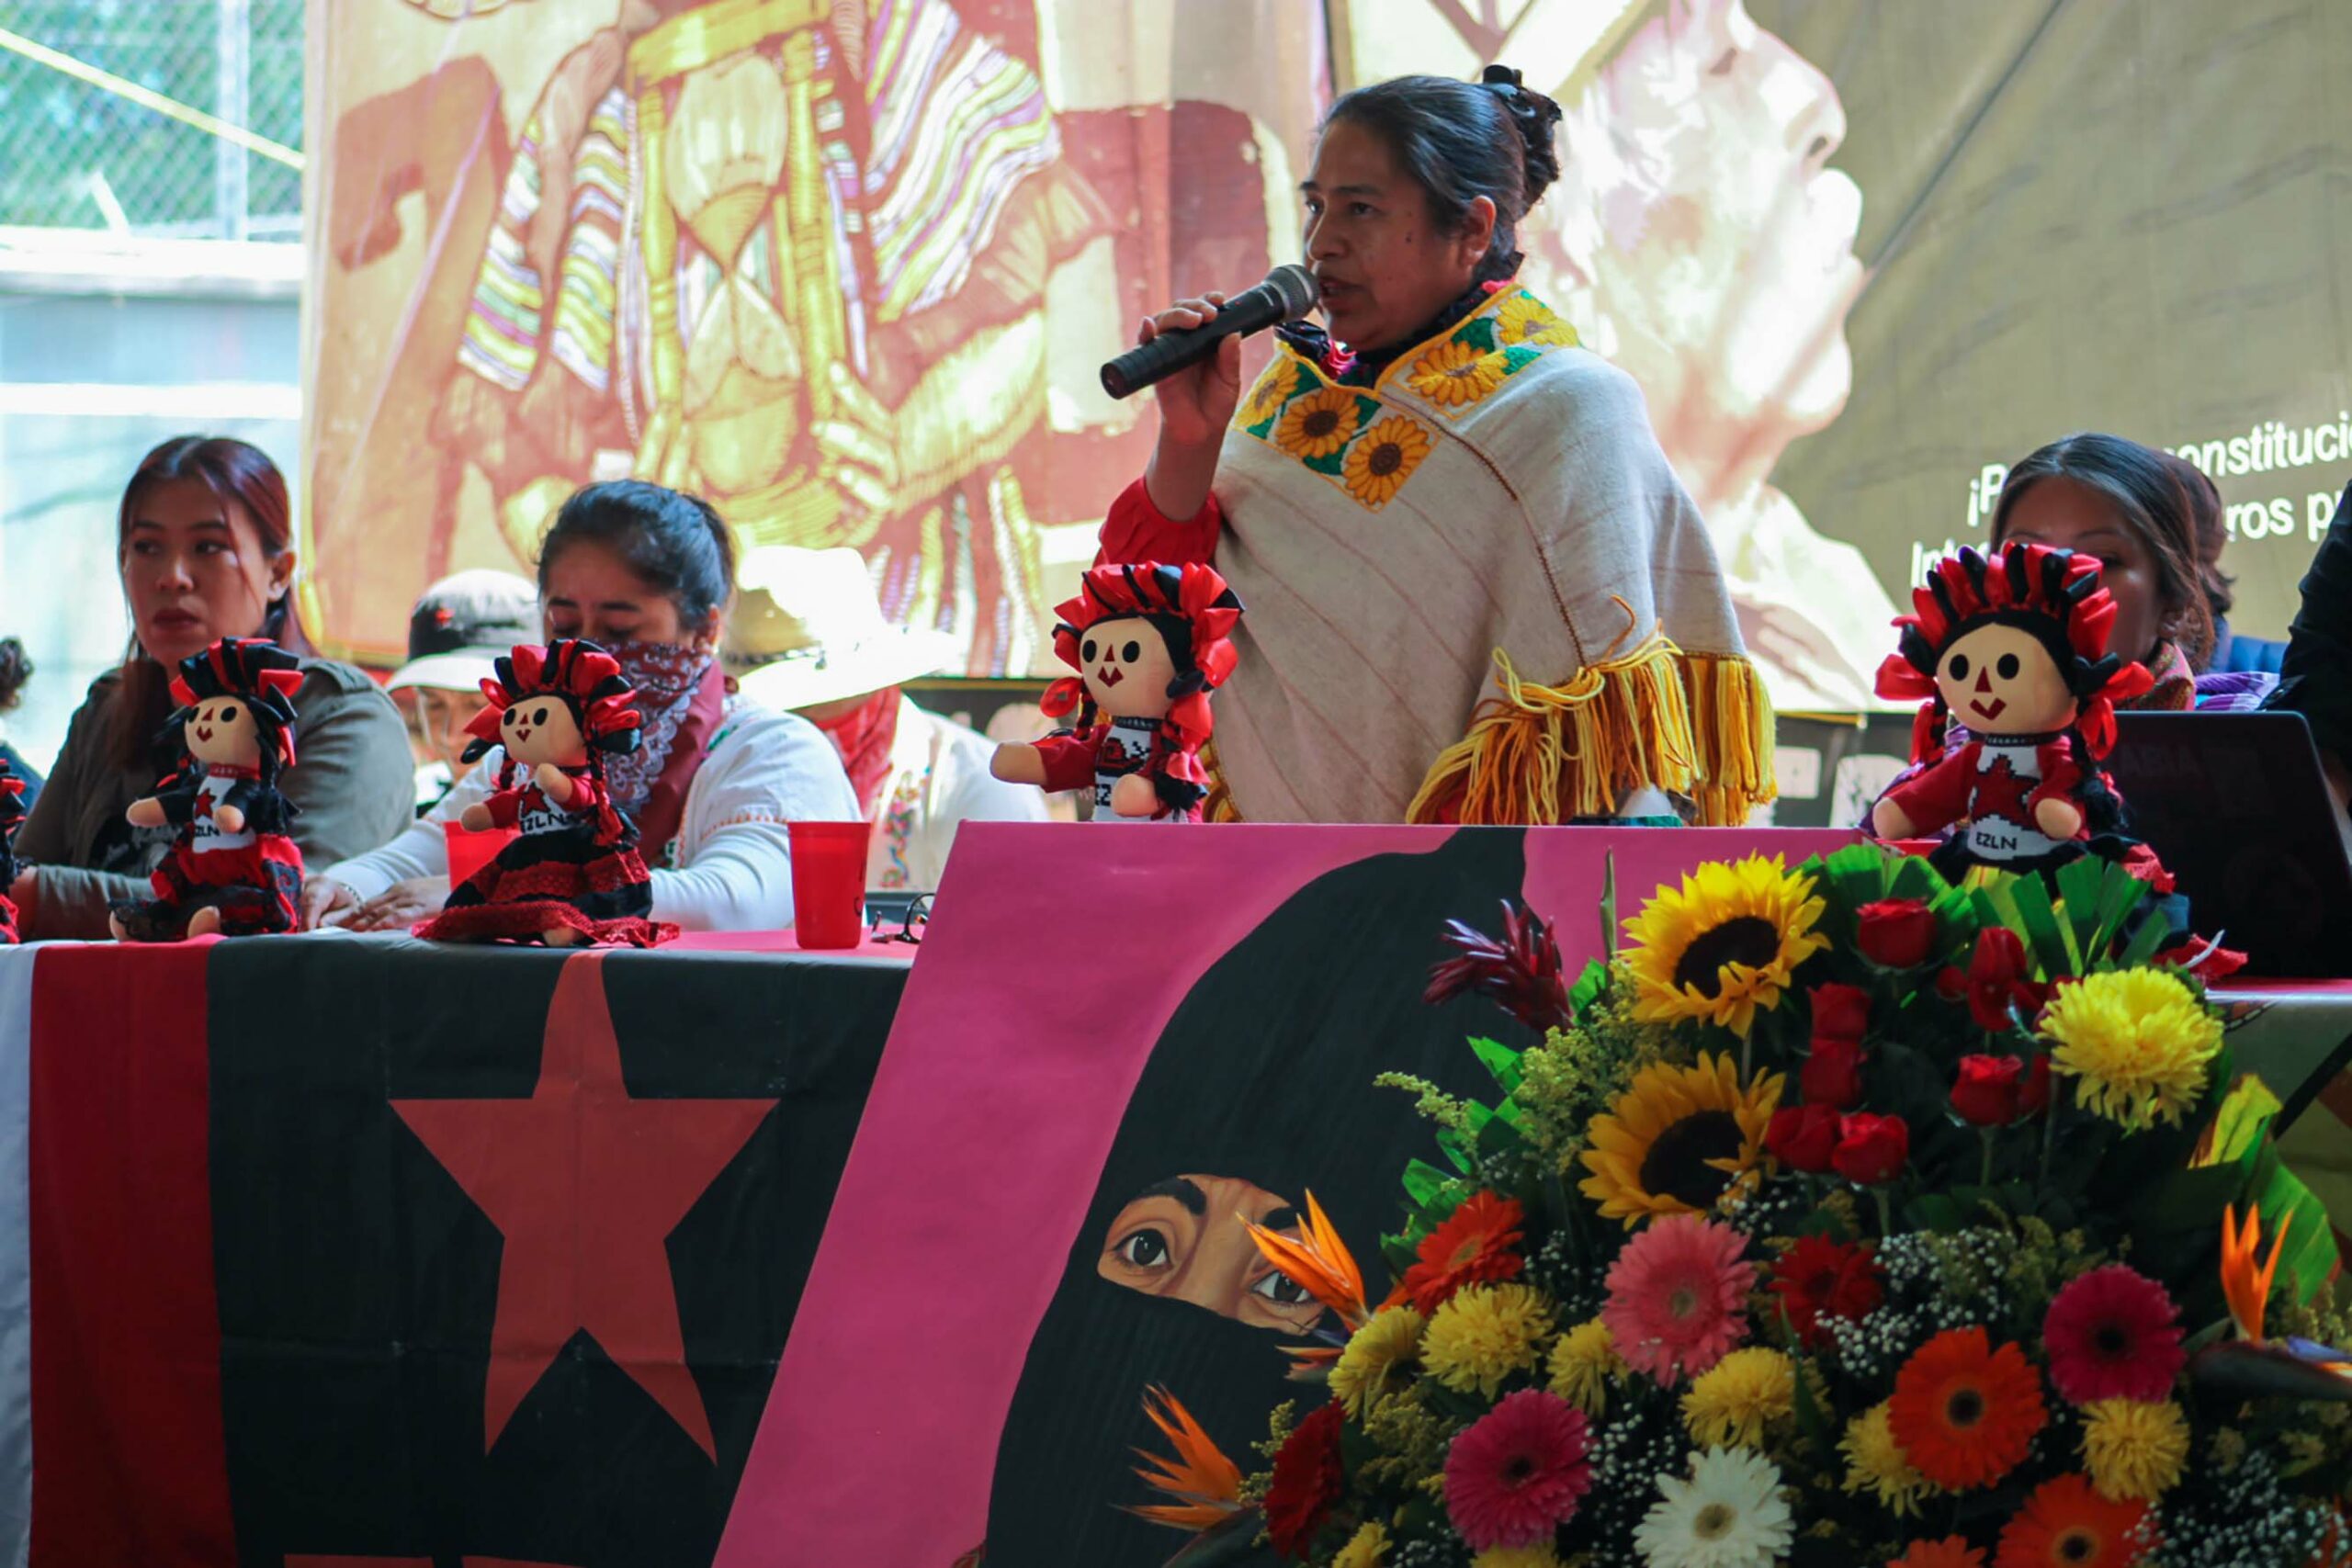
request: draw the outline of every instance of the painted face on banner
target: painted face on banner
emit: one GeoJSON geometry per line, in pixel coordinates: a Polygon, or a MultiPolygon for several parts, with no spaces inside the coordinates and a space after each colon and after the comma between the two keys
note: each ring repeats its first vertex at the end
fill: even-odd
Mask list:
{"type": "Polygon", "coordinates": [[[1239,1178],[1189,1173],[1148,1187],[1121,1209],[1102,1240],[1096,1271],[1106,1280],[1146,1294],[1176,1298],[1251,1326],[1305,1333],[1324,1314],[1322,1304],[1266,1260],[1241,1223],[1241,1216],[1277,1233],[1296,1235],[1298,1212],[1286,1201],[1239,1178]]]}

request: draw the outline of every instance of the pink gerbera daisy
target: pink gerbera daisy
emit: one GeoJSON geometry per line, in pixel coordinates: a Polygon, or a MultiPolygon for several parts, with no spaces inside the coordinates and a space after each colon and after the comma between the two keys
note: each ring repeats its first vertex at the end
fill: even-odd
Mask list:
{"type": "Polygon", "coordinates": [[[1584,1414],[1556,1395],[1542,1390],[1524,1390],[1504,1398],[1489,1414],[1452,1440],[1444,1465],[1445,1502],[1453,1527],[1474,1551],[1528,1545],[1550,1540],[1556,1527],[1573,1517],[1592,1479],[1588,1456],[1588,1424],[1584,1414]]]}
{"type": "Polygon", "coordinates": [[[2111,1264],[2089,1271],[2060,1290],[2048,1310],[2043,1329],[2052,1382],[2064,1398],[2077,1405],[2111,1398],[2150,1403],[2166,1399],[2186,1360],[2176,1307],[2162,1285],[2121,1264],[2111,1264]]]}
{"type": "Polygon", "coordinates": [[[1609,1294],[1601,1314],[1620,1356],[1631,1368],[1647,1372],[1662,1385],[1707,1371],[1747,1337],[1746,1299],[1755,1284],[1757,1267],[1742,1259],[1746,1238],[1729,1228],[1686,1213],[1659,1219],[1627,1244],[1605,1279],[1609,1294]]]}

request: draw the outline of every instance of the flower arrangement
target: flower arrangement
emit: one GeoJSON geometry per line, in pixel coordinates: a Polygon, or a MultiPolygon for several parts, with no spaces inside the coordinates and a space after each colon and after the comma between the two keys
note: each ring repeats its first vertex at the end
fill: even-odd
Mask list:
{"type": "Polygon", "coordinates": [[[1153,1417],[1184,1444],[1145,1474],[1195,1536],[1172,1560],[1184,1565],[1284,1559],[1340,1568],[2215,1568],[2346,1562],[2341,1510],[2352,1489],[2352,1366],[2330,1290],[2337,1261],[2327,1216],[2271,1145],[2280,1098],[2236,1066],[2203,984],[2232,960],[2210,943],[2171,949],[2144,885],[2102,863],[1951,886],[1924,862],[1860,845],[1792,869],[1763,858],[1702,867],[1623,923],[1624,948],[1571,982],[1541,920],[1510,908],[1499,939],[1455,924],[1430,998],[1482,993],[1545,1034],[1529,1050],[1472,1041],[1500,1094],[1487,1106],[1413,1081],[1442,1160],[1408,1167],[1404,1227],[1381,1244],[1395,1286],[1375,1303],[1345,1244],[1320,1221],[1259,1244],[1340,1319],[1329,1344],[1296,1351],[1303,1398],[1275,1413],[1256,1474],[1222,1459],[1159,1390],[1153,1417]]]}

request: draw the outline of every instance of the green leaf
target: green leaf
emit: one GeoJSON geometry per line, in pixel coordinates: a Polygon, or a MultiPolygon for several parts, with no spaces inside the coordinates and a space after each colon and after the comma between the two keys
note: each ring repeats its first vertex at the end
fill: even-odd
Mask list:
{"type": "Polygon", "coordinates": [[[2211,1152],[2206,1164],[2234,1164],[2256,1149],[2283,1105],[2256,1075],[2249,1074],[2240,1078],[2224,1096],[2214,1122],[2211,1152]]]}
{"type": "Polygon", "coordinates": [[[2047,887],[2038,874],[2007,878],[2007,892],[2022,923],[2021,933],[2047,977],[2083,973],[2079,954],[2073,950],[2072,934],[2059,920],[2047,887]]]}
{"type": "Polygon", "coordinates": [[[2152,911],[2139,927],[2116,960],[2117,967],[2127,969],[2146,966],[2164,947],[2170,934],[2166,922],[2152,911]]]}
{"type": "Polygon", "coordinates": [[[1516,1092],[1522,1079],[1521,1066],[1522,1053],[1486,1037],[1473,1037],[1467,1043],[1507,1095],[1516,1092]]]}
{"type": "Polygon", "coordinates": [[[1464,1176],[1469,1175],[1474,1168],[1464,1135],[1452,1128],[1443,1128],[1435,1134],[1435,1142],[1457,1172],[1464,1176]]]}
{"type": "Polygon", "coordinates": [[[1928,1193],[1914,1198],[1905,1206],[1904,1213],[1911,1227],[1940,1234],[1952,1234],[1967,1227],[1970,1220],[1960,1204],[1951,1198],[1943,1194],[1928,1193]]]}
{"type": "Polygon", "coordinates": [[[1600,996],[1608,982],[1608,968],[1603,961],[1597,959],[1589,962],[1569,991],[1570,1015],[1580,1018],[1586,1010],[1600,996]]]}
{"type": "Polygon", "coordinates": [[[1800,1431],[1808,1440],[1825,1449],[1833,1448],[1838,1440],[1838,1434],[1831,1420],[1815,1399],[1808,1380],[1800,1371],[1794,1381],[1794,1413],[1800,1431]]]}
{"type": "Polygon", "coordinates": [[[1435,1202],[1454,1180],[1453,1177],[1415,1156],[1408,1162],[1403,1177],[1403,1184],[1408,1196],[1419,1205],[1427,1206],[1435,1202]]]}

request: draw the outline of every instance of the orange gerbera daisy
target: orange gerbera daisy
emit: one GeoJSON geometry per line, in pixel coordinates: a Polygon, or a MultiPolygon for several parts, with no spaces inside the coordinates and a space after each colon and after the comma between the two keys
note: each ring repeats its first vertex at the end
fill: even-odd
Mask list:
{"type": "Polygon", "coordinates": [[[1522,1206],[1517,1201],[1481,1190],[1461,1204],[1447,1220],[1419,1243],[1415,1261],[1383,1306],[1394,1306],[1408,1303],[1426,1318],[1465,1284],[1503,1281],[1518,1278],[1523,1261],[1512,1249],[1521,1237],[1522,1206]]]}
{"type": "Polygon", "coordinates": [[[1916,1352],[1898,1373],[1888,1416],[1893,1433],[1916,1470],[1938,1485],[1951,1491],[1989,1485],[2020,1464],[2047,1419],[2039,1376],[2019,1348],[2011,1343],[1993,1348],[1982,1326],[1941,1332],[1916,1352]]]}
{"type": "Polygon", "coordinates": [[[2146,1504],[2139,1501],[2113,1502],[2100,1495],[2086,1477],[2070,1473],[2047,1481],[2030,1495],[2022,1510],[2004,1528],[1994,1568],[2122,1568],[2140,1560],[2145,1547],[2146,1504]]]}
{"type": "Polygon", "coordinates": [[[1886,1568],[1985,1568],[1984,1551],[1970,1546],[1963,1537],[1951,1536],[1939,1540],[1913,1542],[1900,1557],[1890,1560],[1886,1568]]]}

